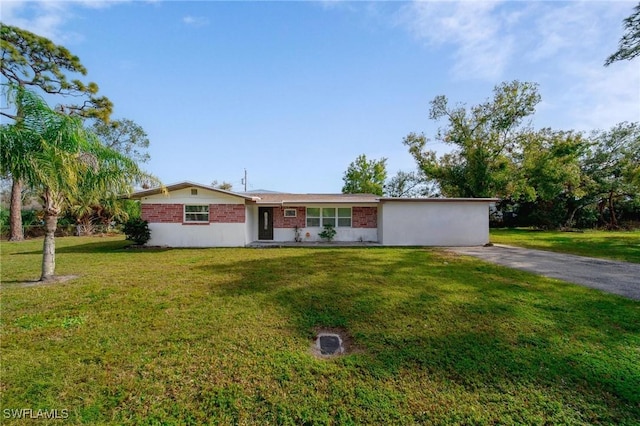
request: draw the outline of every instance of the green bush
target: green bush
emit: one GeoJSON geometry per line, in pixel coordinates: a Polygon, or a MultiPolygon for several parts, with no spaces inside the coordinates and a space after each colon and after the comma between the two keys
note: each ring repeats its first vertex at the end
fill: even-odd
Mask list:
{"type": "Polygon", "coordinates": [[[127,221],[124,225],[123,230],[126,236],[126,239],[133,241],[137,244],[142,245],[147,243],[151,237],[151,233],[147,221],[140,218],[132,218],[127,221]]]}
{"type": "Polygon", "coordinates": [[[127,200],[122,200],[122,208],[126,214],[127,219],[141,218],[141,207],[139,201],[125,199],[127,200]]]}
{"type": "Polygon", "coordinates": [[[329,225],[324,225],[324,230],[318,234],[320,237],[330,242],[332,241],[336,234],[337,233],[333,225],[327,224],[329,225]]]}
{"type": "Polygon", "coordinates": [[[5,236],[8,232],[9,228],[9,210],[5,208],[0,207],[0,233],[5,236]]]}

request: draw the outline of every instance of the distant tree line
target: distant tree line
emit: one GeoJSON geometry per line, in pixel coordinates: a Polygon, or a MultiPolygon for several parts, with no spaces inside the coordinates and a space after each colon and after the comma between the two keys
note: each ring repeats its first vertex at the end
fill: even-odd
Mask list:
{"type": "Polygon", "coordinates": [[[536,130],[525,122],[534,112],[541,99],[535,83],[512,81],[495,86],[493,98],[481,104],[470,107],[463,105],[450,106],[446,96],[438,96],[431,101],[430,118],[446,122],[436,135],[436,140],[452,147],[451,151],[439,157],[434,150],[429,149],[429,139],[423,134],[410,133],[402,141],[416,161],[417,171],[401,172],[386,182],[386,159],[368,161],[363,154],[345,172],[343,192],[368,192],[380,195],[407,197],[426,196],[499,198],[493,218],[495,224],[509,226],[533,226],[541,228],[603,227],[617,229],[626,224],[640,223],[640,124],[623,122],[608,130],[593,131],[589,134],[547,128],[536,130]]]}

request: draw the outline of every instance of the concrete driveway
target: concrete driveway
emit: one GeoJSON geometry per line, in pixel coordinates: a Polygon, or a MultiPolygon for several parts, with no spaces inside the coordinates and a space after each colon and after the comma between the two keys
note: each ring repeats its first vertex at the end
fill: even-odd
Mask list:
{"type": "Polygon", "coordinates": [[[553,252],[521,248],[502,245],[495,245],[487,247],[454,247],[447,249],[460,254],[476,257],[494,263],[539,274],[545,276],[555,278],[626,297],[631,299],[640,300],[640,264],[613,261],[553,252]]]}

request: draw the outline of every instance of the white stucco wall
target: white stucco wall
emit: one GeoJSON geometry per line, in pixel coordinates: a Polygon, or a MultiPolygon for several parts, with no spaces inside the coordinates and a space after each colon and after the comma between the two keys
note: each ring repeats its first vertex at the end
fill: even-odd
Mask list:
{"type": "MultiPolygon", "coordinates": [[[[366,242],[378,241],[378,234],[376,228],[339,228],[335,228],[337,232],[334,241],[340,241],[357,242],[361,241],[366,242]]],[[[324,230],[323,228],[315,227],[309,228],[301,228],[301,237],[303,242],[314,242],[325,241],[317,235],[324,230]],[[309,232],[309,237],[305,236],[309,232]]],[[[274,241],[283,242],[289,241],[291,242],[295,241],[295,233],[294,229],[286,228],[274,228],[274,241]]]]}
{"type": "Polygon", "coordinates": [[[446,201],[442,202],[434,201],[385,201],[382,205],[378,225],[380,233],[380,243],[384,245],[414,245],[437,246],[474,246],[483,245],[489,242],[489,230],[488,215],[489,203],[476,201],[446,201]]]}
{"type": "Polygon", "coordinates": [[[245,244],[248,244],[258,239],[258,207],[254,205],[246,205],[246,216],[245,239],[245,244]]]}
{"type": "Polygon", "coordinates": [[[147,245],[155,245],[175,247],[240,247],[246,244],[244,223],[213,223],[202,225],[185,225],[178,223],[149,223],[149,227],[151,231],[151,238],[147,245]]]}

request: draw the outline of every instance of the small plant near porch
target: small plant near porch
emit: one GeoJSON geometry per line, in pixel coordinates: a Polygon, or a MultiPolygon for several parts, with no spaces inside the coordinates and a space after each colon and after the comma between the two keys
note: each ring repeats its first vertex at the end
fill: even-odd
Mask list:
{"type": "Polygon", "coordinates": [[[331,242],[334,238],[337,232],[334,227],[334,226],[330,224],[326,224],[325,226],[324,224],[324,230],[318,234],[320,237],[328,242],[331,242]]]}

